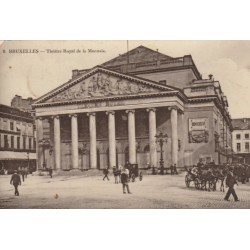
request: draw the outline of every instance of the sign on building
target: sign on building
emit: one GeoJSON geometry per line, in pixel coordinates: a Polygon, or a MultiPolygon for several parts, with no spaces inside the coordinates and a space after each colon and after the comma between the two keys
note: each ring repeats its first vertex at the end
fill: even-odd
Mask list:
{"type": "Polygon", "coordinates": [[[208,124],[208,118],[197,118],[193,119],[189,119],[189,143],[206,143],[208,142],[209,132],[208,134],[209,129],[208,124]]]}

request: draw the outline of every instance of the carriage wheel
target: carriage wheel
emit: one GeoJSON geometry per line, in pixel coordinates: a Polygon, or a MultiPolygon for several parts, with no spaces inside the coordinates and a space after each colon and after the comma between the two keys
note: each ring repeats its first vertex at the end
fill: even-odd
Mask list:
{"type": "Polygon", "coordinates": [[[186,187],[189,188],[190,186],[190,181],[188,177],[188,175],[186,175],[185,178],[186,187]]]}
{"type": "Polygon", "coordinates": [[[194,181],[195,187],[198,191],[200,188],[200,183],[198,178],[197,177],[194,181]]]}

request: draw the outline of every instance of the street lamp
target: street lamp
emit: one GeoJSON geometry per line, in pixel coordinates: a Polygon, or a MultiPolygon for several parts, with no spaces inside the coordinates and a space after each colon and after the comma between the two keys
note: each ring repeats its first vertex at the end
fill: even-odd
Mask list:
{"type": "Polygon", "coordinates": [[[29,152],[27,152],[27,156],[28,164],[28,171],[30,171],[29,166],[30,165],[29,162],[29,152]]]}
{"type": "Polygon", "coordinates": [[[227,144],[225,147],[226,151],[225,149],[226,157],[226,163],[228,163],[228,148],[229,148],[227,144]]]}
{"type": "MultiPolygon", "coordinates": [[[[43,164],[43,169],[45,169],[46,171],[47,166],[45,156],[45,150],[50,148],[50,149],[52,148],[50,142],[50,140],[48,139],[42,138],[44,139],[42,139],[37,143],[39,143],[39,147],[40,145],[43,149],[43,162],[42,166],[43,164]]],[[[52,151],[51,152],[52,154],[52,151]]]]}
{"type": "Polygon", "coordinates": [[[167,134],[163,134],[161,131],[158,135],[155,135],[156,139],[156,143],[159,143],[160,147],[160,154],[161,152],[160,158],[160,162],[159,160],[160,166],[160,174],[162,174],[163,176],[164,172],[164,167],[163,152],[164,152],[163,149],[164,141],[166,144],[168,140],[168,136],[167,134]]]}

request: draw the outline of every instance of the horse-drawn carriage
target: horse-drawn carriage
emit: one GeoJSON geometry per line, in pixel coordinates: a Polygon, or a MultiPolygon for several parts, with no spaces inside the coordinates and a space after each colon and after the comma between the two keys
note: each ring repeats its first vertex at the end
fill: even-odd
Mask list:
{"type": "Polygon", "coordinates": [[[129,164],[127,167],[129,171],[129,180],[132,180],[130,181],[135,182],[136,178],[140,177],[139,178],[139,180],[142,181],[143,177],[143,176],[142,172],[139,172],[138,164],[129,164]]]}
{"type": "Polygon", "coordinates": [[[188,188],[190,187],[191,182],[193,182],[195,187],[197,190],[201,190],[216,191],[216,185],[219,180],[221,183],[220,190],[224,192],[224,181],[226,177],[226,171],[222,168],[218,166],[216,166],[212,167],[208,165],[201,168],[199,168],[195,167],[191,169],[186,168],[187,173],[185,177],[185,183],[188,188]]]}

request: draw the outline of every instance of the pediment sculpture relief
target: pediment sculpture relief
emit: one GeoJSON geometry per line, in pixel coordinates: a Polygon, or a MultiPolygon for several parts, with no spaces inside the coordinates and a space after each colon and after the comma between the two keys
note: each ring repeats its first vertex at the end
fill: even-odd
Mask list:
{"type": "Polygon", "coordinates": [[[127,80],[119,78],[114,77],[103,73],[97,73],[89,78],[62,92],[48,101],[51,102],[56,102],[60,101],[69,100],[81,99],[89,97],[100,97],[116,95],[122,95],[142,93],[156,91],[160,91],[155,88],[139,83],[131,82],[127,80]]]}

